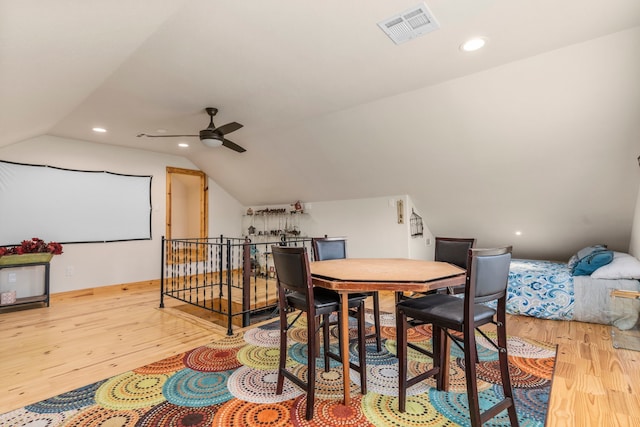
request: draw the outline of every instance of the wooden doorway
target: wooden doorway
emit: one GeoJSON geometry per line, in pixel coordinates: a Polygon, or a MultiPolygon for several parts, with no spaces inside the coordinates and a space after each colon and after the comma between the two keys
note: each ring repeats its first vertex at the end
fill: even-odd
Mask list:
{"type": "Polygon", "coordinates": [[[167,167],[166,180],[166,239],[193,239],[197,238],[204,239],[208,237],[208,193],[207,176],[202,171],[177,168],[173,167],[167,167]]]}

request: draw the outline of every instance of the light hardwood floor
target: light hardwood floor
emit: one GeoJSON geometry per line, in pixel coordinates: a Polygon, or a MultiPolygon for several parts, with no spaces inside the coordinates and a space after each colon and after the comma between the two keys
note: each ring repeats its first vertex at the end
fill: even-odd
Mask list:
{"type": "MultiPolygon", "coordinates": [[[[223,337],[227,330],[175,308],[180,303],[170,298],[165,309],[158,309],[159,293],[155,286],[142,284],[134,286],[116,286],[63,294],[53,294],[50,308],[40,308],[0,314],[0,414],[184,351],[223,337]]],[[[545,321],[526,317],[510,316],[508,320],[508,333],[558,345],[558,354],[549,406],[548,426],[640,426],[640,352],[612,348],[609,327],[576,322],[545,321]]],[[[380,304],[384,310],[393,311],[393,294],[383,293],[380,304]]]]}

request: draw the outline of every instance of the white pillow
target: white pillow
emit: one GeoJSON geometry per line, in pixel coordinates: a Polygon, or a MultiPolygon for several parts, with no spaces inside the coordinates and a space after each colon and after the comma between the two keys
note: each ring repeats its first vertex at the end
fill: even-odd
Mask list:
{"type": "Polygon", "coordinates": [[[614,252],[614,257],[612,262],[597,269],[591,275],[592,278],[601,279],[640,279],[640,260],[627,253],[618,252],[614,252]]]}

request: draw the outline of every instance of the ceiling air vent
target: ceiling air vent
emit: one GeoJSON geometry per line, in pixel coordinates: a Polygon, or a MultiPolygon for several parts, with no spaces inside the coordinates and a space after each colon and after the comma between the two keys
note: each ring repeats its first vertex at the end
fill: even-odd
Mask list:
{"type": "Polygon", "coordinates": [[[399,14],[378,23],[378,25],[397,45],[435,30],[439,28],[439,24],[428,8],[425,3],[421,3],[399,14]]]}

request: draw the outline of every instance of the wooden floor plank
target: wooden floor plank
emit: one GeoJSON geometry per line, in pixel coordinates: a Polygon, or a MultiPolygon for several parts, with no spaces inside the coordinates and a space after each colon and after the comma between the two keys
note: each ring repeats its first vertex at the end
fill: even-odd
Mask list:
{"type": "Polygon", "coordinates": [[[88,384],[208,343],[225,335],[225,329],[211,323],[205,324],[168,313],[166,309],[159,309],[159,292],[155,286],[150,285],[142,289],[129,289],[121,287],[85,291],[81,293],[53,295],[51,306],[47,308],[37,308],[0,314],[0,367],[0,413],[8,411],[88,384]]]}

